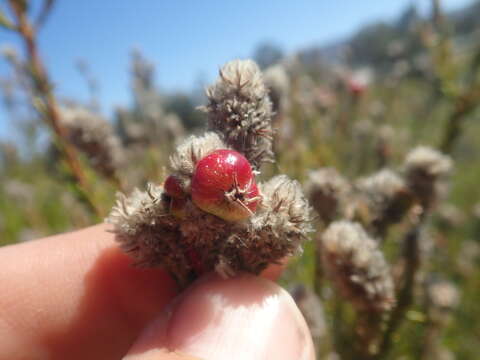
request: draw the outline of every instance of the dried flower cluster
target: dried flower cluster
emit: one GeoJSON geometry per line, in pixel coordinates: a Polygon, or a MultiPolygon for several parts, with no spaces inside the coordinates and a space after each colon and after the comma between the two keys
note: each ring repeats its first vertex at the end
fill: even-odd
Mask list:
{"type": "Polygon", "coordinates": [[[327,49],[311,47],[288,54],[269,42],[257,48],[260,68],[251,60],[229,62],[220,70],[218,79],[207,88],[203,111],[194,111],[202,97],[197,93],[163,91],[156,83],[156,66],[137,51],[132,52],[129,73],[131,102],[115,109],[112,120],[101,116],[97,81],[83,60],[76,65],[88,87],[87,103],[58,98],[38,41],[42,26],[55,0],[8,0],[0,6],[0,28],[17,38],[23,52],[10,48],[0,49],[12,71],[0,75],[0,95],[13,122],[15,147],[0,140],[0,245],[33,239],[52,232],[52,226],[85,227],[105,214],[104,202],[114,188],[126,193],[119,193],[107,220],[118,244],[134,266],[158,266],[173,276],[181,290],[209,271],[227,278],[243,271],[258,274],[275,263],[284,264],[292,254],[301,252],[304,239],[313,238],[302,261],[293,261],[283,280],[308,324],[318,359],[350,359],[373,360],[400,358],[432,359],[475,358],[480,344],[476,328],[480,255],[480,205],[475,188],[479,166],[474,160],[480,147],[478,126],[467,126],[480,109],[480,48],[474,41],[474,6],[451,14],[441,10],[440,0],[431,0],[431,17],[409,8],[390,24],[368,27],[327,49]],[[41,121],[51,130],[52,145],[42,154],[44,136],[37,137],[41,121]],[[447,203],[448,177],[453,165],[449,155],[454,156],[458,170],[447,203]],[[298,183],[276,171],[305,180],[305,197],[298,183]],[[309,203],[316,212],[312,222],[309,203]],[[394,40],[383,44],[385,34],[394,40]],[[415,147],[415,143],[432,145],[415,147]]]}
{"type": "MultiPolygon", "coordinates": [[[[137,263],[144,266],[164,265],[181,285],[185,285],[203,272],[215,270],[226,277],[240,271],[258,273],[271,263],[276,263],[300,250],[301,243],[309,231],[310,209],[298,183],[283,175],[277,176],[266,182],[258,184],[259,204],[249,217],[240,221],[226,221],[232,217],[216,216],[199,208],[192,180],[198,173],[201,160],[220,150],[231,156],[232,151],[223,151],[232,148],[243,153],[250,163],[258,165],[265,159],[265,155],[271,156],[271,141],[269,136],[254,131],[260,128],[270,130],[270,104],[257,67],[252,61],[233,61],[222,68],[220,80],[208,90],[210,103],[207,109],[210,119],[210,127],[216,129],[201,136],[192,136],[179,146],[170,158],[171,172],[168,185],[150,185],[145,193],[136,189],[129,197],[119,193],[117,203],[107,220],[114,225],[118,240],[123,249],[134,257],[137,263]],[[242,120],[232,127],[234,118],[242,120]],[[231,105],[234,112],[226,111],[231,105]],[[238,136],[247,141],[243,143],[238,136]]],[[[232,190],[225,193],[225,201],[230,200],[241,203],[246,201],[242,189],[234,182],[232,190]],[[232,194],[239,197],[231,200],[232,194]]],[[[210,179],[205,179],[207,185],[218,186],[215,177],[221,174],[213,172],[210,179]]],[[[234,180],[242,174],[235,173],[234,180]]],[[[204,201],[214,201],[207,197],[204,201]]],[[[234,207],[226,211],[236,211],[234,207]]],[[[219,206],[217,202],[211,206],[219,206]]]]}
{"type": "Polygon", "coordinates": [[[451,228],[461,226],[465,221],[466,216],[458,207],[452,204],[444,204],[439,207],[437,212],[439,223],[439,225],[445,228],[451,228]]]}
{"type": "Polygon", "coordinates": [[[209,129],[220,134],[227,145],[245,155],[250,161],[254,168],[258,169],[262,162],[273,161],[271,116],[273,115],[271,102],[268,96],[268,91],[264,83],[262,74],[256,63],[250,60],[241,61],[237,60],[227,63],[220,71],[220,76],[216,83],[207,89],[208,105],[203,109],[208,113],[209,129]]]}
{"type": "Polygon", "coordinates": [[[376,173],[375,173],[368,177],[362,178],[357,181],[357,186],[361,191],[369,194],[373,197],[378,197],[377,203],[381,203],[385,201],[389,202],[395,195],[395,194],[404,189],[405,185],[401,177],[392,171],[388,169],[384,169],[376,173]]]}
{"type": "Polygon", "coordinates": [[[418,147],[407,155],[404,165],[404,174],[399,174],[392,170],[386,168],[355,181],[353,186],[333,168],[323,168],[311,172],[305,185],[311,204],[326,224],[338,217],[361,222],[368,232],[377,238],[383,238],[386,232],[390,226],[401,221],[415,203],[419,203],[425,210],[432,205],[441,192],[442,179],[448,174],[452,166],[450,158],[428,147],[418,147]]]}
{"type": "Polygon", "coordinates": [[[449,157],[429,147],[423,146],[417,147],[407,154],[405,161],[405,169],[408,174],[413,174],[419,172],[423,173],[426,176],[433,178],[437,178],[448,174],[452,168],[452,162],[449,157]]]}
{"type": "Polygon", "coordinates": [[[289,107],[290,80],[284,65],[280,64],[275,65],[271,66],[264,71],[264,80],[266,85],[269,90],[269,96],[272,102],[272,106],[274,111],[276,115],[281,114],[285,114],[289,107]]]}
{"type": "Polygon", "coordinates": [[[93,166],[101,173],[108,177],[112,176],[121,165],[123,157],[123,152],[119,138],[115,134],[112,126],[106,120],[83,107],[77,106],[68,106],[61,109],[60,121],[68,132],[69,139],[77,148],[85,153],[93,166]]]}
{"type": "Polygon", "coordinates": [[[141,112],[132,112],[122,108],[117,108],[116,113],[119,130],[123,142],[128,146],[138,144],[142,145],[157,144],[184,137],[185,130],[179,117],[172,113],[165,113],[165,110],[161,107],[159,101],[147,107],[142,108],[141,112]],[[137,121],[139,117],[143,121],[137,121]]]}
{"type": "MultiPolygon", "coordinates": [[[[411,303],[413,288],[418,280],[416,275],[422,259],[432,252],[432,241],[427,238],[421,238],[427,218],[446,183],[442,181],[453,167],[449,157],[433,149],[421,146],[413,150],[406,156],[402,173],[385,168],[355,181],[352,185],[333,168],[322,168],[310,173],[306,186],[310,201],[327,228],[317,239],[316,255],[321,259],[323,271],[340,294],[351,303],[357,312],[355,331],[359,341],[354,347],[368,358],[382,352],[390,346],[390,331],[398,326],[400,318],[411,303]],[[391,225],[401,222],[403,218],[408,229],[402,240],[402,260],[395,266],[395,278],[399,280],[398,289],[393,288],[393,275],[380,247],[391,225]],[[386,311],[391,312],[389,317],[384,317],[386,311]],[[384,332],[384,319],[388,330],[384,332]]],[[[450,284],[444,283],[427,284],[428,314],[431,320],[442,321],[448,319],[448,312],[458,301],[458,293],[450,284]]],[[[449,223],[462,218],[454,209],[448,208],[446,213],[449,223]]],[[[316,276],[322,276],[321,270],[316,276]]]]}
{"type": "Polygon", "coordinates": [[[458,306],[460,300],[460,296],[457,287],[449,281],[441,280],[437,280],[432,282],[427,285],[427,293],[430,305],[436,308],[446,311],[452,310],[458,306]]]}
{"type": "Polygon", "coordinates": [[[345,204],[347,195],[348,195],[351,189],[350,185],[347,180],[342,177],[335,168],[323,168],[318,170],[310,172],[308,178],[306,185],[306,191],[309,195],[310,202],[325,223],[330,223],[345,204]]]}
{"type": "Polygon", "coordinates": [[[368,217],[373,231],[378,234],[382,234],[388,226],[399,221],[405,214],[412,203],[412,197],[403,179],[393,171],[388,169],[384,169],[367,177],[359,179],[356,184],[358,189],[366,204],[369,212],[368,217]]]}
{"type": "Polygon", "coordinates": [[[129,110],[122,108],[116,109],[117,124],[122,140],[126,145],[138,145],[143,151],[143,145],[148,145],[169,143],[174,139],[184,138],[185,130],[181,120],[176,114],[166,111],[165,106],[165,99],[157,90],[155,84],[155,71],[154,66],[137,51],[133,51],[131,59],[131,82],[134,99],[133,109],[129,110]]]}
{"type": "Polygon", "coordinates": [[[394,301],[393,284],[389,268],[376,242],[370,238],[359,224],[346,221],[338,221],[332,223],[324,233],[321,239],[321,244],[324,267],[334,286],[359,310],[378,311],[390,310],[394,301]]]}
{"type": "Polygon", "coordinates": [[[443,154],[431,148],[424,146],[419,146],[407,154],[404,165],[408,185],[411,190],[420,201],[425,208],[427,208],[433,205],[439,193],[440,180],[449,174],[452,169],[452,161],[449,156],[443,154]]]}
{"type": "Polygon", "coordinates": [[[448,324],[453,311],[457,308],[460,302],[460,294],[459,289],[451,282],[446,280],[436,279],[427,282],[426,287],[427,303],[428,315],[433,325],[440,326],[448,324]]]}

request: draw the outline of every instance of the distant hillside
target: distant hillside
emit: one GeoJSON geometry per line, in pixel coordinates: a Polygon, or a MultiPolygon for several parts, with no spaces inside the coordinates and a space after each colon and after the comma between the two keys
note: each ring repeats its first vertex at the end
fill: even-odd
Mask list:
{"type": "MultiPolygon", "coordinates": [[[[347,63],[352,66],[375,66],[377,71],[388,70],[399,56],[406,56],[411,57],[423,49],[418,33],[419,26],[431,20],[420,15],[414,6],[410,6],[393,22],[378,22],[365,26],[346,40],[330,44],[326,46],[315,46],[301,50],[298,54],[300,60],[307,68],[324,63],[347,63]]],[[[464,8],[444,15],[448,28],[456,38],[468,41],[480,26],[480,0],[464,8]]]]}

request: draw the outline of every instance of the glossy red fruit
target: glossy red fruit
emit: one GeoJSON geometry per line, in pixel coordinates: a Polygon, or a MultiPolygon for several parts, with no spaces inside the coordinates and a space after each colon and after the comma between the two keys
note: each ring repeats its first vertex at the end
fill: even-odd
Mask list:
{"type": "Polygon", "coordinates": [[[217,150],[202,158],[197,164],[191,183],[191,192],[192,200],[198,207],[207,212],[215,215],[227,221],[238,221],[243,220],[249,217],[254,213],[261,198],[257,187],[250,163],[244,156],[234,150],[217,150]]]}

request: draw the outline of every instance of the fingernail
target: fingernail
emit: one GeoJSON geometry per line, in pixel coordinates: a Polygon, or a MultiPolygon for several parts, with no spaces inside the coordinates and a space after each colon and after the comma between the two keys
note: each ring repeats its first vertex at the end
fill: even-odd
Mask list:
{"type": "Polygon", "coordinates": [[[249,275],[244,275],[231,279],[221,279],[215,276],[194,285],[179,299],[171,311],[164,314],[142,333],[126,359],[132,360],[147,359],[169,359],[158,354],[187,354],[196,358],[208,360],[235,360],[246,359],[253,360],[314,359],[313,343],[306,323],[289,294],[277,285],[267,280],[249,275]]]}

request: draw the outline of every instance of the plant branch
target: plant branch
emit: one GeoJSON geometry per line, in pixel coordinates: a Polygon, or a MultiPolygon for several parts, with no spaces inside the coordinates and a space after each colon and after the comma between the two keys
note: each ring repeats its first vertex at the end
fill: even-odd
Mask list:
{"type": "Polygon", "coordinates": [[[413,302],[413,293],[415,282],[415,277],[420,266],[421,261],[419,243],[420,232],[425,219],[426,213],[423,208],[419,207],[415,209],[419,212],[415,216],[414,224],[405,236],[404,243],[403,253],[402,257],[404,262],[403,279],[402,283],[397,293],[397,303],[390,316],[378,353],[374,358],[377,359],[383,358],[387,355],[391,348],[392,340],[394,334],[401,324],[405,316],[406,312],[413,302]]]}
{"type": "Polygon", "coordinates": [[[454,109],[448,120],[439,149],[443,152],[449,154],[452,150],[454,145],[461,133],[461,129],[463,122],[468,115],[476,109],[480,96],[480,85],[475,84],[470,87],[470,89],[463,94],[457,97],[454,104],[454,109]]]}
{"type": "Polygon", "coordinates": [[[14,0],[9,1],[13,13],[16,18],[16,29],[24,44],[29,61],[31,76],[34,88],[34,93],[41,102],[42,109],[37,108],[52,130],[55,135],[55,142],[64,156],[81,194],[82,198],[94,213],[100,216],[100,211],[95,205],[89,194],[87,181],[79,160],[77,152],[67,140],[67,133],[60,122],[57,102],[52,92],[48,76],[39,56],[39,52],[37,47],[35,30],[29,21],[23,8],[19,2],[14,0]]]}

